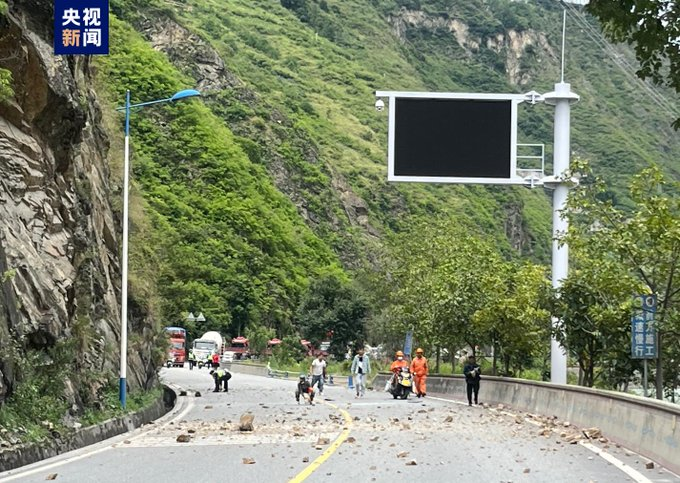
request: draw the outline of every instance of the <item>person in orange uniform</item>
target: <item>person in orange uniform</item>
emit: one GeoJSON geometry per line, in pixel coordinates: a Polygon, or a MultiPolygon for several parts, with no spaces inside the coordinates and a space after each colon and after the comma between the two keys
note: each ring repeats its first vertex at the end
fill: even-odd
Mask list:
{"type": "Polygon", "coordinates": [[[397,374],[403,366],[409,368],[409,364],[407,360],[404,359],[404,355],[402,351],[397,351],[395,355],[395,359],[392,363],[390,369],[393,374],[392,378],[389,383],[394,387],[396,383],[397,379],[397,374]]]}
{"type": "Polygon", "coordinates": [[[397,351],[395,355],[395,359],[392,363],[390,368],[391,372],[395,373],[396,374],[402,366],[403,367],[408,367],[409,365],[408,361],[404,360],[404,355],[402,351],[397,351]]]}
{"type": "Polygon", "coordinates": [[[414,376],[415,391],[418,398],[426,396],[426,380],[429,372],[428,361],[423,355],[424,351],[421,347],[416,350],[416,357],[412,360],[410,369],[414,376]]]}

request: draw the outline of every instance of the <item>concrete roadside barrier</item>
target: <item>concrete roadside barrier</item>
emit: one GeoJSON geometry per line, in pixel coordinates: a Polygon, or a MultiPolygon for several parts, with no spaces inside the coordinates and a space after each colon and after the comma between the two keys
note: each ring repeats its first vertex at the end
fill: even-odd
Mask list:
{"type": "MultiPolygon", "coordinates": [[[[680,474],[680,406],[666,402],[622,393],[578,386],[553,384],[545,382],[488,376],[482,376],[479,398],[482,403],[503,404],[522,411],[549,416],[555,416],[561,420],[568,421],[582,428],[597,427],[607,438],[657,462],[680,474]]],[[[461,375],[448,376],[428,376],[428,393],[449,395],[461,400],[465,399],[465,378],[461,375]]],[[[372,381],[379,386],[389,378],[390,374],[381,373],[372,381]]]]}

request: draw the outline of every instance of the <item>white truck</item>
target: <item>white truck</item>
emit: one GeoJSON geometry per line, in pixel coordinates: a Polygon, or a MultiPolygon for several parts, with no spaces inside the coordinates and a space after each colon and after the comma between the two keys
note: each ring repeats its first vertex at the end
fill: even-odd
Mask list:
{"type": "Polygon", "coordinates": [[[193,353],[200,369],[206,362],[209,356],[216,354],[221,356],[223,344],[223,339],[220,333],[214,331],[210,331],[203,334],[199,339],[195,339],[192,345],[193,353]]]}

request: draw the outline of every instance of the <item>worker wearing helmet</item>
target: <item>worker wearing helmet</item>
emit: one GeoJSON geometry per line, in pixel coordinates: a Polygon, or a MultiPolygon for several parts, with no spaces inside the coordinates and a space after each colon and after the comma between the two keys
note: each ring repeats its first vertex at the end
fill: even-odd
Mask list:
{"type": "Polygon", "coordinates": [[[409,365],[408,361],[404,360],[404,355],[402,351],[397,351],[395,355],[395,359],[392,363],[390,369],[393,373],[395,373],[399,371],[402,367],[408,367],[409,365]]]}
{"type": "Polygon", "coordinates": [[[295,398],[299,405],[300,401],[300,398],[302,395],[303,401],[308,401],[313,406],[314,390],[304,374],[300,374],[296,391],[295,392],[295,398]]]}
{"type": "Polygon", "coordinates": [[[409,364],[407,360],[405,360],[404,355],[402,351],[397,351],[395,355],[395,359],[392,363],[390,369],[393,374],[392,378],[387,382],[388,386],[393,386],[396,384],[398,372],[404,367],[409,368],[409,364]]]}
{"type": "Polygon", "coordinates": [[[422,348],[418,348],[416,351],[416,356],[411,363],[411,371],[414,375],[414,382],[416,394],[418,398],[426,396],[426,381],[429,371],[428,360],[423,356],[424,352],[422,348]]]}

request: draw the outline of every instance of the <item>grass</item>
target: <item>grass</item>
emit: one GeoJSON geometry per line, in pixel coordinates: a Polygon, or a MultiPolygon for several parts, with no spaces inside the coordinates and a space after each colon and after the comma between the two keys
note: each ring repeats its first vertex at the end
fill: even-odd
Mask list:
{"type": "Polygon", "coordinates": [[[99,410],[87,409],[80,420],[84,427],[97,424],[112,418],[118,417],[128,413],[136,412],[149,406],[162,397],[163,390],[160,386],[149,391],[138,391],[130,393],[126,400],[126,411],[120,407],[118,389],[111,387],[106,391],[102,400],[103,409],[99,410]]]}
{"type": "MultiPolygon", "coordinates": [[[[40,442],[57,437],[62,437],[74,430],[63,424],[63,417],[68,411],[67,404],[59,397],[48,395],[35,396],[28,400],[24,399],[31,388],[19,390],[8,403],[4,404],[0,410],[0,428],[5,429],[13,436],[17,438],[23,443],[40,442]]],[[[139,391],[130,394],[127,400],[127,407],[125,411],[120,408],[117,387],[110,386],[105,392],[102,401],[102,410],[87,409],[81,417],[77,419],[84,427],[94,425],[109,419],[138,411],[154,403],[162,394],[162,388],[158,387],[146,392],[139,391]]]]}

